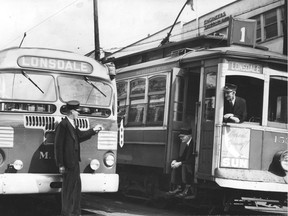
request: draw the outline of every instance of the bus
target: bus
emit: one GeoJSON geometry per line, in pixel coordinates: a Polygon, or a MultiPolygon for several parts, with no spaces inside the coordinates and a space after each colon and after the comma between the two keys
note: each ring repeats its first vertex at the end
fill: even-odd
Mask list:
{"type": "Polygon", "coordinates": [[[115,69],[99,63],[91,58],[70,52],[58,50],[41,48],[11,48],[0,51],[0,186],[0,194],[23,194],[56,193],[61,192],[62,177],[56,166],[54,154],[54,145],[55,129],[57,125],[65,116],[65,104],[72,99],[80,101],[79,116],[76,123],[80,130],[86,130],[98,124],[102,124],[103,130],[96,135],[81,144],[81,151],[80,174],[82,182],[82,192],[113,192],[118,191],[119,177],[116,173],[117,141],[117,100],[115,76],[115,69]]]}
{"type": "Polygon", "coordinates": [[[288,134],[287,107],[287,85],[288,81],[287,64],[287,56],[272,52],[263,47],[257,46],[253,47],[236,44],[227,45],[227,40],[222,37],[210,35],[203,35],[198,37],[156,48],[112,59],[116,66],[119,112],[124,118],[125,135],[123,147],[118,149],[117,171],[120,176],[120,186],[119,190],[128,196],[152,200],[156,203],[159,197],[165,198],[165,191],[169,190],[170,183],[171,161],[178,157],[180,141],[178,135],[183,128],[192,129],[193,133],[194,156],[193,167],[193,179],[192,183],[194,194],[190,199],[184,201],[195,206],[206,205],[212,208],[220,205],[225,208],[240,206],[254,210],[286,212],[287,208],[288,134]],[[226,83],[232,83],[238,86],[236,95],[246,99],[247,107],[247,117],[243,123],[227,123],[223,121],[224,99],[223,89],[226,83]]]}

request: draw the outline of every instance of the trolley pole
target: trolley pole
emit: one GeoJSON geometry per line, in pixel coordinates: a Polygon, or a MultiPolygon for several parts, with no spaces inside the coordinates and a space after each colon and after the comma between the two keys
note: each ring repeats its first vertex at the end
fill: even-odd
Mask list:
{"type": "Polygon", "coordinates": [[[93,0],[94,12],[94,39],[95,51],[94,49],[95,55],[95,60],[100,60],[100,50],[99,39],[99,35],[98,18],[98,8],[97,1],[99,0],[93,0]]]}

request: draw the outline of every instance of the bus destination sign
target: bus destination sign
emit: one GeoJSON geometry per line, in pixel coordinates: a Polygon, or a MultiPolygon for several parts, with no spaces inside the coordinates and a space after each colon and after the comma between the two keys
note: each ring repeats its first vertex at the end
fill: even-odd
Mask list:
{"type": "Polygon", "coordinates": [[[87,62],[71,60],[41,57],[31,56],[21,56],[18,60],[18,64],[20,67],[27,68],[31,68],[47,70],[62,71],[72,72],[79,73],[83,73],[87,74],[92,73],[93,68],[91,64],[87,62]]]}

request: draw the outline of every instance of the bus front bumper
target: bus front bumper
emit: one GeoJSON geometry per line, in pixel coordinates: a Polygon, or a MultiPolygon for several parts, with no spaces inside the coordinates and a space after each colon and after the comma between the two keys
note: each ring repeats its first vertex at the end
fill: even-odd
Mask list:
{"type": "MultiPolygon", "coordinates": [[[[5,174],[0,175],[0,194],[26,194],[49,193],[56,193],[61,191],[62,181],[62,176],[59,174],[5,174]]],[[[91,174],[81,173],[82,192],[99,192],[103,193],[108,192],[117,192],[119,184],[119,178],[118,174],[102,174],[104,173],[91,174]]]]}

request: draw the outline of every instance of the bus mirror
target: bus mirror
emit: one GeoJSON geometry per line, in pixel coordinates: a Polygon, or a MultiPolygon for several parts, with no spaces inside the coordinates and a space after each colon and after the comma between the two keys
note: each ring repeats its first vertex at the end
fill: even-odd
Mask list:
{"type": "Polygon", "coordinates": [[[108,73],[110,77],[111,81],[112,80],[114,79],[116,75],[116,71],[115,64],[113,62],[109,62],[104,65],[108,68],[108,73]]]}

